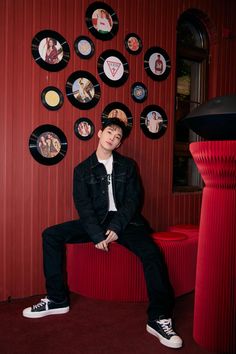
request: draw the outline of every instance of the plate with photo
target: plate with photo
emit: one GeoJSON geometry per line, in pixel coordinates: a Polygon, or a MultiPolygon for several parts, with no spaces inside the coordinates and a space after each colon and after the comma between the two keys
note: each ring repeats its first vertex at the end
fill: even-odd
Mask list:
{"type": "Polygon", "coordinates": [[[140,37],[137,34],[133,33],[129,33],[125,38],[125,47],[128,52],[133,55],[136,55],[140,53],[142,49],[142,41],[140,37]]]}
{"type": "Polygon", "coordinates": [[[75,122],[74,126],[74,130],[75,134],[79,139],[83,140],[87,140],[91,139],[94,134],[95,129],[94,126],[93,122],[90,119],[86,118],[80,118],[75,122]]]}
{"type": "Polygon", "coordinates": [[[95,47],[93,42],[89,37],[85,36],[80,36],[75,40],[74,44],[74,48],[78,56],[83,59],[88,59],[92,57],[95,51],[95,47]]]}
{"type": "Polygon", "coordinates": [[[100,98],[101,93],[99,84],[95,77],[90,73],[86,71],[76,71],[70,75],[66,83],[66,94],[69,101],[76,107],[80,109],[89,109],[95,106],[98,102],[100,98]]]}
{"type": "Polygon", "coordinates": [[[36,161],[42,164],[47,165],[53,165],[61,161],[64,157],[67,151],[67,140],[65,134],[57,127],[53,125],[48,124],[42,125],[36,128],[32,133],[29,139],[29,149],[31,154],[36,161]]]}
{"type": "Polygon", "coordinates": [[[131,87],[131,96],[135,102],[140,103],[144,102],[147,98],[148,91],[146,86],[141,82],[135,82],[131,87]]]}
{"type": "Polygon", "coordinates": [[[41,93],[41,100],[43,104],[47,109],[52,110],[57,110],[61,108],[63,104],[64,100],[62,92],[56,87],[52,86],[47,86],[49,87],[44,88],[41,93]]]}
{"type": "Polygon", "coordinates": [[[102,2],[95,2],[91,4],[87,9],[85,17],[86,17],[86,23],[89,30],[95,37],[101,40],[109,40],[113,38],[116,34],[118,30],[118,18],[115,12],[109,5],[102,2]]]}
{"type": "Polygon", "coordinates": [[[144,134],[148,137],[152,139],[157,139],[161,137],[166,132],[167,126],[168,120],[167,122],[167,117],[165,112],[160,106],[156,105],[149,105],[142,111],[140,121],[140,126],[144,134]]]}
{"type": "Polygon", "coordinates": [[[106,106],[102,114],[102,122],[103,124],[106,119],[118,118],[124,122],[127,127],[128,134],[129,134],[132,128],[133,122],[133,118],[131,113],[127,106],[126,107],[123,103],[117,102],[112,102],[106,106]]]}
{"type": "Polygon", "coordinates": [[[64,37],[63,37],[58,33],[54,31],[49,30],[45,30],[37,33],[32,41],[32,54],[36,63],[42,68],[48,71],[56,72],[65,68],[69,61],[70,57],[70,50],[69,46],[64,37]]]}
{"type": "Polygon", "coordinates": [[[144,67],[148,75],[153,79],[159,81],[165,80],[168,76],[170,72],[171,66],[170,59],[166,51],[163,49],[159,47],[150,47],[146,52],[144,58],[144,67]]]}
{"type": "Polygon", "coordinates": [[[127,81],[129,74],[129,66],[127,61],[125,57],[119,52],[115,50],[105,50],[100,56],[98,60],[98,63],[97,67],[98,69],[98,73],[103,82],[104,82],[108,85],[114,87],[118,87],[122,85],[127,81]]]}

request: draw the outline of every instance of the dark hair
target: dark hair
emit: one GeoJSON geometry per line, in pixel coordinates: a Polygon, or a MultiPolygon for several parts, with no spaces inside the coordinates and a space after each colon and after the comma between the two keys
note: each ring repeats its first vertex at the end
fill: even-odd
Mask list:
{"type": "Polygon", "coordinates": [[[126,138],[128,135],[128,128],[122,120],[118,118],[114,117],[115,118],[107,118],[103,121],[101,130],[104,130],[106,127],[114,125],[120,127],[122,130],[122,139],[126,138]]]}

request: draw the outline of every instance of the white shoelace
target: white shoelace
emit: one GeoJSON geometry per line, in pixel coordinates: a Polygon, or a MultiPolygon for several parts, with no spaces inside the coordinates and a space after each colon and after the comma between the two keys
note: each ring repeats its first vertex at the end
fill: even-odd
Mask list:
{"type": "Polygon", "coordinates": [[[48,308],[48,304],[49,300],[48,298],[41,299],[41,302],[37,303],[39,304],[33,305],[33,310],[39,309],[39,308],[44,306],[46,305],[45,309],[47,312],[48,308]]]}
{"type": "Polygon", "coordinates": [[[171,319],[162,319],[164,320],[157,321],[161,326],[165,333],[169,335],[175,335],[177,334],[173,331],[172,326],[172,324],[171,319]]]}

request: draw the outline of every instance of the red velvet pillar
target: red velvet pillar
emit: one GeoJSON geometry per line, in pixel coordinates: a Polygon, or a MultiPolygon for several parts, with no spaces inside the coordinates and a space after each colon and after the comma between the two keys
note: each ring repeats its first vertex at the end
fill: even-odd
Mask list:
{"type": "Polygon", "coordinates": [[[194,316],[194,327],[193,334],[195,339],[198,344],[211,351],[223,353],[235,353],[236,319],[236,309],[235,305],[236,295],[236,205],[236,141],[204,141],[190,144],[190,150],[205,183],[203,194],[199,235],[196,282],[194,316]]]}

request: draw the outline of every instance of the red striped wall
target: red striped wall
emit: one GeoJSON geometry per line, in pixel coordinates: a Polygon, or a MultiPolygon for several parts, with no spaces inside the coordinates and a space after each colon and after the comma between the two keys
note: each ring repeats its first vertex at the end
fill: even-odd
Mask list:
{"type": "Polygon", "coordinates": [[[0,139],[2,147],[0,157],[0,203],[1,207],[0,220],[0,300],[11,297],[20,297],[43,292],[44,288],[42,269],[41,232],[46,226],[71,219],[77,216],[72,201],[72,177],[73,167],[95,149],[97,142],[96,136],[86,142],[78,140],[73,133],[73,126],[76,119],[85,115],[93,120],[97,131],[100,124],[101,113],[106,105],[113,101],[120,101],[128,106],[134,116],[134,125],[130,137],[119,150],[138,161],[145,190],[145,202],[143,211],[156,229],[163,230],[169,225],[183,222],[198,223],[201,201],[201,193],[172,194],[172,174],[175,73],[175,31],[177,19],[182,12],[189,8],[201,9],[208,17],[212,41],[209,97],[236,92],[236,76],[235,61],[236,57],[235,42],[236,30],[234,16],[236,7],[233,0],[223,2],[208,0],[110,0],[106,2],[112,6],[119,18],[119,30],[117,36],[110,41],[103,42],[96,39],[90,34],[85,23],[84,15],[88,5],[94,1],[88,0],[0,0],[0,22],[1,54],[0,77],[1,84],[0,107],[0,139]],[[66,79],[74,70],[88,70],[95,75],[101,85],[102,96],[97,106],[87,111],[81,111],[73,107],[66,98],[63,107],[58,111],[48,111],[41,105],[40,98],[41,89],[49,85],[55,85],[64,92],[66,79]],[[54,74],[40,68],[34,61],[31,54],[31,41],[36,33],[45,29],[55,30],[65,37],[71,47],[71,58],[67,68],[54,74]],[[47,123],[56,125],[64,131],[68,140],[68,151],[66,156],[59,164],[49,167],[38,164],[31,156],[28,149],[28,140],[31,133],[37,126],[47,123]],[[131,69],[128,81],[118,89],[108,87],[99,78],[96,69],[96,61],[102,50],[114,48],[125,54],[131,69]],[[157,104],[165,108],[169,121],[167,132],[160,140],[151,140],[145,137],[139,128],[139,117],[144,105],[157,104]],[[146,75],[143,68],[143,55],[148,48],[157,45],[168,51],[172,64],[171,72],[166,81],[155,82],[146,75]],[[77,36],[83,34],[92,37],[96,47],[95,55],[89,60],[79,59],[73,50],[73,43],[77,36]],[[135,32],[143,39],[143,52],[137,56],[130,55],[124,48],[124,36],[130,32],[135,32]],[[135,104],[129,94],[131,84],[135,81],[142,81],[147,85],[149,92],[148,100],[143,104],[135,104]],[[222,38],[222,31],[224,27],[231,29],[234,39],[222,38]]]}

